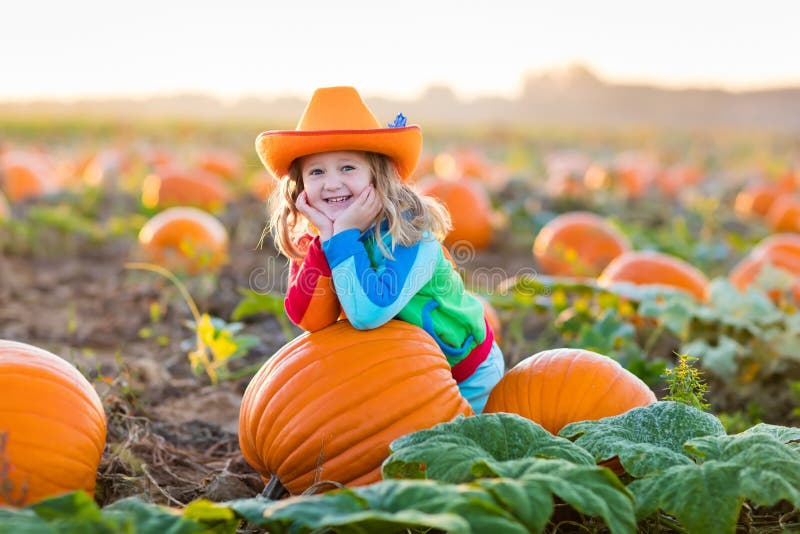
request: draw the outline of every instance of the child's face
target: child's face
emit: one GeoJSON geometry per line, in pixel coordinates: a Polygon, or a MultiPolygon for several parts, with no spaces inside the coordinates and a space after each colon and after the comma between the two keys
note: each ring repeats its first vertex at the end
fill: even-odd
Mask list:
{"type": "Polygon", "coordinates": [[[372,181],[371,173],[367,159],[364,153],[359,151],[335,151],[314,154],[302,157],[300,161],[300,167],[303,184],[309,204],[333,221],[345,210],[372,181]]]}

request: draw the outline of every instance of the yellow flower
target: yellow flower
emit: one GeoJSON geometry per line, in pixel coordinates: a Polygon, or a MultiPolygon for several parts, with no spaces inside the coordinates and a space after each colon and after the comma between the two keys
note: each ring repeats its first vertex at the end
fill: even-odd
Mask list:
{"type": "Polygon", "coordinates": [[[223,330],[213,342],[208,344],[212,352],[215,361],[223,360],[228,358],[236,352],[238,348],[230,333],[223,330]]]}
{"type": "Polygon", "coordinates": [[[197,333],[202,343],[206,345],[210,345],[213,343],[215,335],[215,329],[208,314],[204,313],[201,317],[201,319],[196,328],[197,333]]]}

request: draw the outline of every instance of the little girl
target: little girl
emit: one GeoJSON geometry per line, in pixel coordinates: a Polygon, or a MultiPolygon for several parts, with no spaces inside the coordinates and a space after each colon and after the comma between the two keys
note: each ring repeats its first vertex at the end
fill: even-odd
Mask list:
{"type": "Polygon", "coordinates": [[[295,130],[262,132],[256,140],[256,149],[263,163],[281,182],[273,195],[270,226],[277,249],[291,260],[289,287],[285,300],[286,313],[296,325],[308,331],[319,330],[345,317],[356,329],[374,329],[395,318],[421,326],[438,344],[450,364],[461,393],[477,413],[481,413],[491,390],[504,374],[504,360],[485,319],[482,304],[467,291],[440,243],[451,226],[448,213],[431,198],[418,196],[406,182],[416,166],[423,142],[419,126],[406,126],[402,113],[387,129],[381,126],[353,87],[334,87],[316,89],[295,130]]]}

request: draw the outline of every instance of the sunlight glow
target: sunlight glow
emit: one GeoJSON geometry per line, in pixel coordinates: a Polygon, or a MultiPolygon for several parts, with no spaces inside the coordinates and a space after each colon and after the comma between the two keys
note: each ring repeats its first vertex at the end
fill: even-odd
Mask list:
{"type": "Polygon", "coordinates": [[[569,0],[563,2],[446,0],[410,0],[396,4],[359,0],[281,2],[233,0],[225,3],[194,1],[116,3],[91,0],[60,2],[29,0],[5,9],[0,48],[4,51],[0,99],[71,98],[106,96],[145,96],[185,92],[203,92],[230,98],[245,96],[307,95],[314,87],[339,84],[355,85],[365,94],[411,99],[431,85],[448,85],[461,97],[481,95],[515,96],[526,74],[578,62],[588,65],[604,78],[614,81],[643,82],[672,86],[714,86],[731,89],[800,84],[796,37],[800,3],[784,0],[740,3],[678,0],[661,3],[613,0],[600,3],[569,0]]]}

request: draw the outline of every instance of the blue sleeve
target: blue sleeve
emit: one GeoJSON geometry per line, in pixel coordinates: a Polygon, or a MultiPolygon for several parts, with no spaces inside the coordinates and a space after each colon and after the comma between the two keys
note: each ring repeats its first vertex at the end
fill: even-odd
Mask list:
{"type": "Polygon", "coordinates": [[[378,327],[396,316],[419,290],[432,278],[441,253],[441,244],[427,233],[423,239],[411,246],[396,245],[392,252],[394,260],[386,259],[374,269],[371,265],[366,249],[359,239],[360,233],[356,228],[338,233],[321,245],[332,271],[333,283],[342,308],[353,326],[358,329],[369,329],[378,327]]]}

